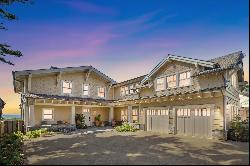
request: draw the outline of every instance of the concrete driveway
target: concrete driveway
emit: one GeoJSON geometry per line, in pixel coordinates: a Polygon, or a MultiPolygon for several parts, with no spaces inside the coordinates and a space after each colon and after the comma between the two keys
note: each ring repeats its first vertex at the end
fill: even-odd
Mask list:
{"type": "Polygon", "coordinates": [[[57,135],[52,137],[42,138],[38,138],[31,141],[25,142],[26,154],[28,156],[27,160],[27,164],[83,164],[87,165],[102,164],[182,164],[249,164],[249,143],[231,142],[223,142],[216,140],[193,138],[182,136],[175,136],[164,134],[155,133],[140,131],[133,133],[118,133],[114,131],[105,131],[101,132],[79,135],[80,134],[66,135],[57,135]]]}

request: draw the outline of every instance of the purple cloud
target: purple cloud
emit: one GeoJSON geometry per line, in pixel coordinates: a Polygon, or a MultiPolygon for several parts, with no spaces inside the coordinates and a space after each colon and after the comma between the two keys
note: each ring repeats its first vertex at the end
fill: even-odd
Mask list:
{"type": "Polygon", "coordinates": [[[100,6],[86,1],[84,0],[79,1],[79,0],[74,1],[70,0],[66,0],[68,1],[60,1],[60,3],[62,3],[71,7],[75,9],[77,9],[81,11],[90,13],[107,14],[114,14],[115,12],[115,10],[109,7],[100,6]]]}

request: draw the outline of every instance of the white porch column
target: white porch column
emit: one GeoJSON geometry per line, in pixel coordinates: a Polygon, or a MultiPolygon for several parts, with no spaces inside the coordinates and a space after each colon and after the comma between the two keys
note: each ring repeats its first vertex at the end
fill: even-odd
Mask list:
{"type": "Polygon", "coordinates": [[[128,106],[128,122],[131,123],[132,123],[132,106],[128,106]]]}
{"type": "Polygon", "coordinates": [[[29,126],[33,127],[34,125],[35,127],[35,118],[34,105],[29,105],[29,126]]]}
{"type": "Polygon", "coordinates": [[[109,122],[111,123],[114,118],[114,107],[110,107],[109,114],[109,122]]]}
{"type": "Polygon", "coordinates": [[[72,106],[71,109],[71,117],[70,122],[71,124],[75,124],[75,106],[72,106]]]}

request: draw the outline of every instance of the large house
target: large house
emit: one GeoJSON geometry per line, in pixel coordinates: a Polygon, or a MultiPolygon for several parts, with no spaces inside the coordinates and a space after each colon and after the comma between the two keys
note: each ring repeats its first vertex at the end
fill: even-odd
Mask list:
{"type": "Polygon", "coordinates": [[[71,124],[75,124],[75,114],[82,113],[86,118],[86,125],[92,126],[96,115],[100,114],[102,120],[107,122],[116,121],[127,121],[133,123],[138,123],[143,130],[187,135],[201,137],[216,137],[228,130],[229,123],[240,107],[239,102],[239,92],[244,83],[243,76],[243,64],[242,60],[245,55],[241,52],[236,52],[231,54],[209,60],[202,60],[173,55],[169,55],[164,59],[147,74],[142,76],[118,83],[92,66],[87,66],[60,68],[54,67],[47,69],[16,71],[12,72],[15,92],[21,94],[22,116],[27,127],[38,126],[45,122],[51,124],[55,124],[59,121],[63,121],[71,124]]]}

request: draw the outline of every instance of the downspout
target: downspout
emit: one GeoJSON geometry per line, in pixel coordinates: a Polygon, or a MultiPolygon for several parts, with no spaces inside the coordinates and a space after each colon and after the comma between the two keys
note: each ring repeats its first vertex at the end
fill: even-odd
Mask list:
{"type": "Polygon", "coordinates": [[[225,91],[224,95],[222,90],[221,90],[223,97],[223,105],[224,109],[223,112],[224,126],[224,137],[226,141],[227,139],[227,134],[226,119],[226,112],[227,108],[225,107],[227,107],[227,103],[226,90],[227,87],[225,86],[227,86],[226,83],[227,80],[226,79],[224,76],[224,74],[222,74],[223,79],[224,83],[225,91]]]}

